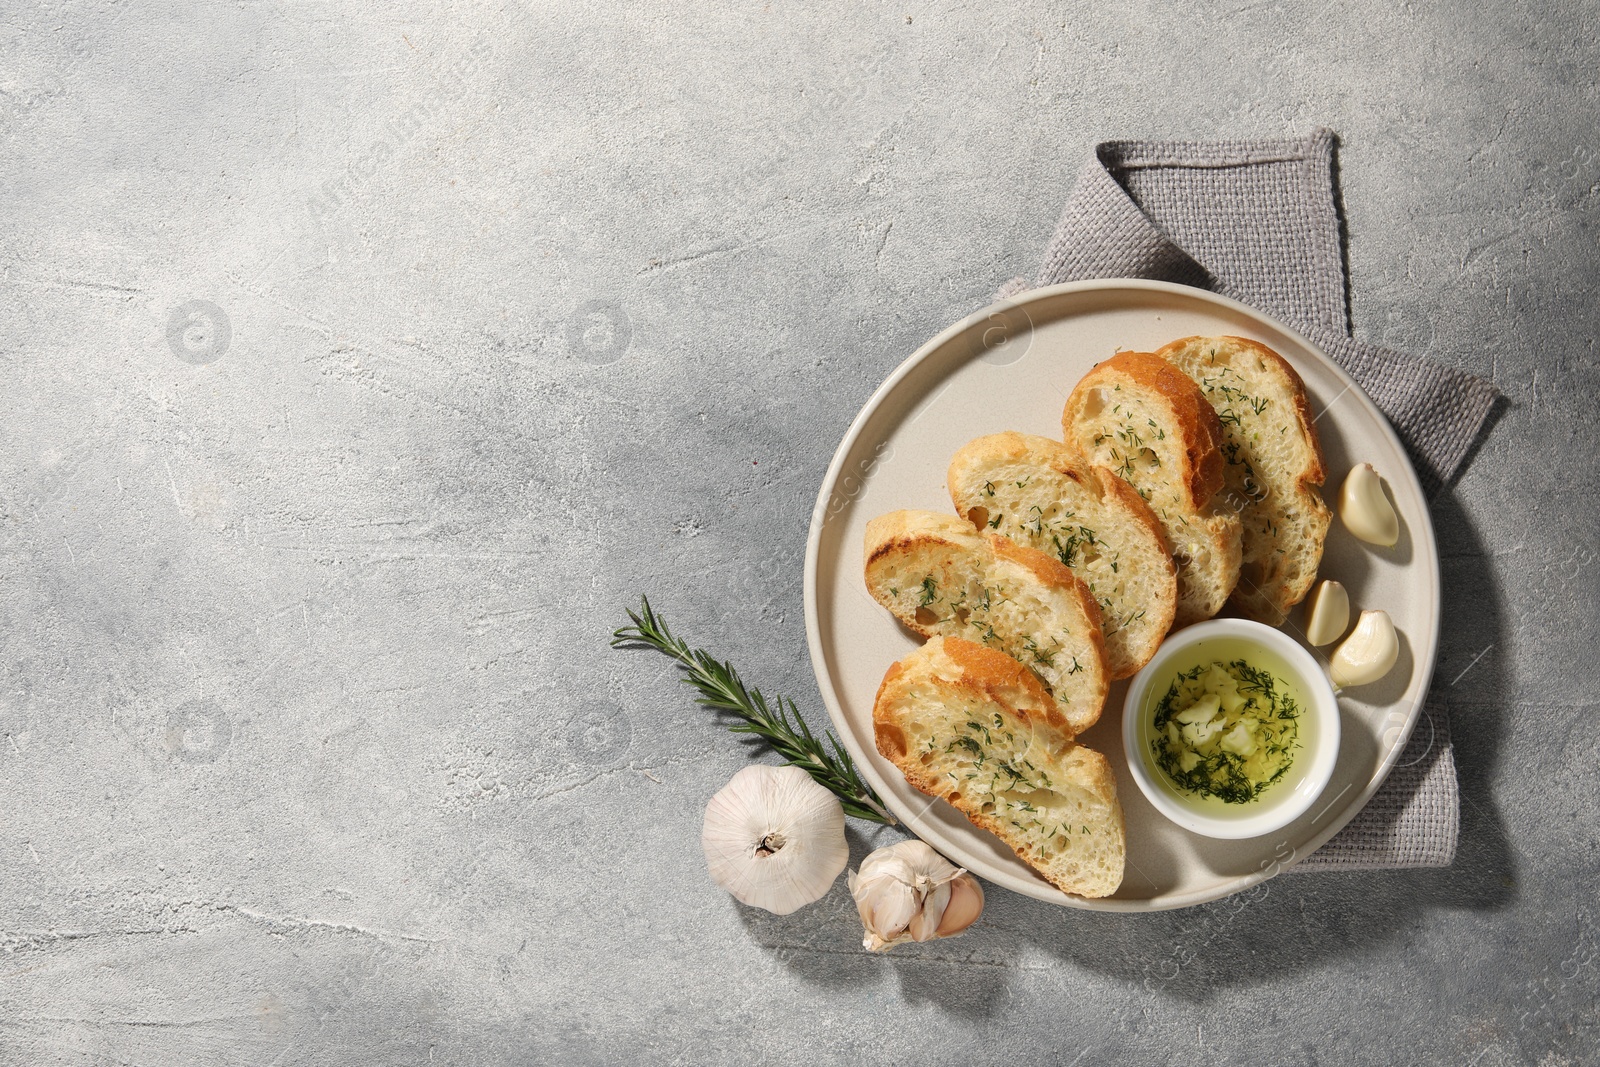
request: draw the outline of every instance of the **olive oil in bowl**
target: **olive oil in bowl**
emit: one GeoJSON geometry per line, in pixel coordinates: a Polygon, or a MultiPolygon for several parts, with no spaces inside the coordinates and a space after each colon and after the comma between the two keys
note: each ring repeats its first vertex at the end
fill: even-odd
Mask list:
{"type": "Polygon", "coordinates": [[[1338,715],[1331,690],[1315,661],[1286,634],[1260,624],[1230,619],[1199,624],[1173,635],[1130,686],[1124,710],[1124,738],[1131,771],[1152,804],[1179,824],[1210,837],[1241,838],[1272,832],[1302,814],[1329,779],[1338,745],[1338,715]]]}

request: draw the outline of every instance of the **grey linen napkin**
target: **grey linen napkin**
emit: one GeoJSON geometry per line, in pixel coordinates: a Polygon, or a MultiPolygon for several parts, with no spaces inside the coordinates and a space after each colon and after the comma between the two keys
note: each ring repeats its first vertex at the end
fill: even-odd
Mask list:
{"type": "MultiPolygon", "coordinates": [[[[1114,141],[1101,143],[1071,194],[1035,281],[1014,278],[998,294],[1004,298],[1034,287],[1087,278],[1118,277],[1159,279],[1208,289],[1260,308],[1290,323],[1341,365],[1385,413],[1406,446],[1425,490],[1433,495],[1457,475],[1500,395],[1489,382],[1433,361],[1358,342],[1352,338],[1334,165],[1334,135],[1320,129],[1301,139],[1199,142],[1114,141]]],[[[1459,830],[1459,795],[1445,707],[1429,702],[1396,766],[1367,806],[1328,843],[1287,869],[1299,871],[1448,866],[1454,857],[1459,830]]]]}

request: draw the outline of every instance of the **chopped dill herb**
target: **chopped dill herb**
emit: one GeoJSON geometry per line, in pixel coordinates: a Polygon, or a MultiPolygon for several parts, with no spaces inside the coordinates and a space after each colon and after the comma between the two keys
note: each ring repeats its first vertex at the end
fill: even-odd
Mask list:
{"type": "Polygon", "coordinates": [[[1232,804],[1250,802],[1289,771],[1298,742],[1299,705],[1270,672],[1238,660],[1201,664],[1178,674],[1155,710],[1151,748],[1155,762],[1175,784],[1188,791],[1232,804]],[[1213,688],[1216,669],[1224,671],[1239,698],[1232,709],[1221,705],[1213,688]],[[1185,720],[1184,716],[1209,698],[1212,702],[1210,715],[1185,720]],[[1240,738],[1242,742],[1230,745],[1230,738],[1240,738]]]}
{"type": "Polygon", "coordinates": [[[952,753],[958,748],[969,752],[975,759],[982,761],[984,755],[983,748],[975,738],[964,736],[955,739],[945,750],[952,753]]]}

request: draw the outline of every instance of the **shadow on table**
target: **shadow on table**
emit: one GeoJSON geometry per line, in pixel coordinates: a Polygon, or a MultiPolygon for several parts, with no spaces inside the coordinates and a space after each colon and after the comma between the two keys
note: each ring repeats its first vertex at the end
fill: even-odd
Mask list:
{"type": "MultiPolygon", "coordinates": [[[[1431,909],[1501,909],[1515,897],[1514,854],[1489,792],[1503,728],[1504,684],[1491,650],[1505,647],[1502,609],[1483,547],[1453,497],[1447,494],[1432,505],[1441,536],[1445,638],[1430,699],[1448,706],[1461,794],[1461,832],[1455,863],[1447,869],[1285,874],[1230,898],[1193,908],[1146,915],[1095,914],[1061,908],[988,885],[986,913],[975,935],[869,954],[859,948],[859,925],[850,896],[837,889],[820,903],[787,918],[741,909],[753,936],[793,972],[818,985],[848,989],[892,969],[905,999],[934,1002],[952,1015],[977,1020],[989,1017],[1007,993],[1008,973],[1031,971],[1070,990],[1074,968],[1084,968],[1155,993],[1201,1002],[1220,989],[1269,983],[1340,958],[1361,956],[1408,937],[1431,909]]],[[[851,868],[873,848],[900,839],[897,832],[851,825],[851,868]]]]}
{"type": "MultiPolygon", "coordinates": [[[[788,971],[817,986],[864,995],[889,972],[896,976],[902,1001],[936,1003],[949,1014],[977,1021],[990,1018],[1008,993],[998,975],[1015,966],[1017,947],[1010,936],[957,938],[923,944],[901,945],[888,952],[872,953],[862,948],[862,926],[843,875],[825,899],[788,916],[776,916],[760,910],[735,905],[751,937],[788,971]]],[[[851,871],[874,849],[906,839],[903,832],[851,822],[847,828],[851,871]]],[[[1002,896],[1024,900],[986,885],[990,901],[1002,896]]],[[[874,1058],[870,1049],[864,1051],[864,1062],[874,1058]]]]}
{"type": "Polygon", "coordinates": [[[1036,931],[1026,941],[1065,962],[1184,999],[1203,1000],[1217,989],[1271,982],[1337,958],[1361,956],[1408,937],[1428,911],[1440,908],[1490,910],[1506,907],[1516,896],[1514,853],[1489,791],[1504,729],[1505,686],[1491,650],[1505,648],[1502,607],[1485,551],[1452,495],[1446,494],[1431,505],[1440,532],[1444,632],[1430,700],[1448,707],[1461,797],[1459,842],[1455,862],[1447,868],[1336,873],[1287,873],[1237,895],[1199,907],[1151,915],[1055,915],[1046,904],[1011,896],[1005,908],[1019,926],[1036,931]]]}

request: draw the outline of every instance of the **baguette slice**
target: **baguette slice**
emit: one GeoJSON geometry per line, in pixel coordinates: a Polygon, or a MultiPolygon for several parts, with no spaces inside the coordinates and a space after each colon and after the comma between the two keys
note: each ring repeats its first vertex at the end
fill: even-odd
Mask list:
{"type": "Polygon", "coordinates": [[[1124,824],[1110,764],[1103,755],[1073,742],[1072,735],[1052,724],[1055,710],[1051,696],[1033,674],[1007,655],[958,638],[935,638],[889,668],[877,694],[873,714],[876,746],[920,792],[947,800],[981,828],[995,834],[1024,861],[1064,892],[1099,898],[1115,892],[1123,878],[1125,854],[1124,824]]]}
{"type": "Polygon", "coordinates": [[[1156,516],[1132,487],[1103,468],[1084,464],[1067,445],[1045,438],[1006,431],[976,439],[957,451],[948,470],[948,488],[956,510],[978,530],[992,529],[1019,544],[1050,554],[1072,569],[1089,588],[1100,609],[1109,671],[1113,680],[1132,676],[1148,662],[1173,623],[1177,594],[1176,573],[1156,516]]]}
{"type": "Polygon", "coordinates": [[[1173,626],[1179,627],[1213,616],[1223,607],[1238,581],[1241,558],[1241,521],[1234,511],[1213,498],[1224,485],[1223,432],[1216,413],[1193,380],[1165,360],[1150,353],[1123,352],[1097,365],[1074,387],[1063,412],[1064,440],[1084,461],[1105,467],[1131,484],[1156,515],[1177,567],[1177,601],[1173,626]]]}
{"type": "Polygon", "coordinates": [[[1281,626],[1290,608],[1303,600],[1316,576],[1332,516],[1317,490],[1325,478],[1324,458],[1302,379],[1290,364],[1267,346],[1242,337],[1189,337],[1167,344],[1156,353],[1195,381],[1217,413],[1223,432],[1221,451],[1226,462],[1224,498],[1239,512],[1243,523],[1241,580],[1229,600],[1234,609],[1253,620],[1281,626]]]}
{"type": "Polygon", "coordinates": [[[1109,685],[1099,610],[1086,585],[1056,559],[993,534],[977,534],[968,522],[953,515],[921,511],[899,511],[873,519],[867,526],[865,542],[865,578],[869,593],[909,628],[923,636],[961,636],[994,648],[1026,664],[1052,693],[1059,711],[1058,728],[1071,736],[1088,729],[1100,716],[1109,685]]]}

